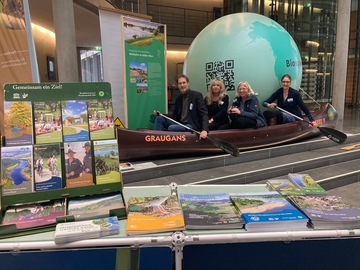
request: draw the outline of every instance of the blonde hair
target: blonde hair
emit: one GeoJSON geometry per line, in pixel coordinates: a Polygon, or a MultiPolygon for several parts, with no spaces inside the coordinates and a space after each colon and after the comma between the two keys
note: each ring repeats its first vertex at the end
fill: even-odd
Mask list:
{"type": "Polygon", "coordinates": [[[219,100],[216,102],[219,104],[226,94],[225,90],[225,86],[222,79],[216,78],[212,80],[211,79],[210,85],[209,85],[207,93],[206,98],[207,105],[211,105],[211,104],[213,101],[213,96],[212,87],[215,83],[219,83],[220,87],[219,100]]]}
{"type": "Polygon", "coordinates": [[[237,89],[236,96],[239,96],[238,91],[240,86],[243,85],[247,88],[248,92],[248,95],[254,95],[255,93],[253,89],[251,88],[250,84],[246,81],[242,81],[238,84],[237,89]]]}

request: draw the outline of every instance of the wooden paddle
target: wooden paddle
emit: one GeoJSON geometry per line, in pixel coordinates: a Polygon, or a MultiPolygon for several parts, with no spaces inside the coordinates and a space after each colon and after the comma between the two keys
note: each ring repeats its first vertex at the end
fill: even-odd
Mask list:
{"type": "MultiPolygon", "coordinates": [[[[324,136],[333,141],[340,144],[344,142],[347,138],[347,136],[346,134],[339,131],[338,130],[326,127],[319,127],[320,126],[317,127],[324,136]]],[[[276,108],[294,117],[311,125],[312,125],[311,122],[310,122],[299,117],[277,106],[276,107],[276,108]]]]}
{"type": "Polygon", "coordinates": [[[340,148],[342,150],[352,150],[356,148],[358,146],[360,146],[360,143],[353,145],[340,148]]]}
{"type": "MultiPolygon", "coordinates": [[[[225,152],[235,157],[239,156],[239,148],[236,146],[228,142],[221,140],[217,138],[207,136],[206,139],[207,139],[217,147],[224,151],[225,152]]],[[[201,133],[187,126],[182,124],[167,116],[162,114],[158,111],[156,111],[157,114],[181,126],[199,135],[201,133]]]]}

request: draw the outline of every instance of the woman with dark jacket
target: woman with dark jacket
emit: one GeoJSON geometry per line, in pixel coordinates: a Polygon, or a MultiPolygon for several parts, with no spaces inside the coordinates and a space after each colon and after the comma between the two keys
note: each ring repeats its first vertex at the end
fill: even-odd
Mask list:
{"type": "Polygon", "coordinates": [[[233,103],[229,110],[231,121],[230,128],[236,129],[255,128],[262,127],[266,126],[266,121],[264,117],[261,112],[259,102],[253,90],[247,81],[243,81],[238,84],[237,90],[236,97],[233,101],[233,103]]]}
{"type": "MultiPolygon", "coordinates": [[[[291,79],[290,75],[286,74],[281,78],[282,87],[272,94],[268,99],[263,102],[263,106],[272,109],[278,106],[283,109],[301,118],[303,117],[300,108],[305,114],[311,123],[312,127],[316,127],[318,126],[311,114],[308,108],[303,101],[301,96],[299,92],[294,89],[290,87],[291,83],[291,79]],[[277,103],[273,103],[276,99],[277,103]]],[[[268,110],[264,112],[264,116],[266,119],[269,125],[281,124],[298,121],[295,117],[290,115],[285,112],[281,112],[277,110],[268,110]]]]}
{"type": "Polygon", "coordinates": [[[222,129],[227,125],[229,124],[229,118],[227,113],[229,105],[229,96],[225,92],[225,87],[223,81],[220,79],[213,79],[210,83],[207,94],[204,99],[205,104],[208,110],[209,124],[209,130],[213,130],[222,129]]]}

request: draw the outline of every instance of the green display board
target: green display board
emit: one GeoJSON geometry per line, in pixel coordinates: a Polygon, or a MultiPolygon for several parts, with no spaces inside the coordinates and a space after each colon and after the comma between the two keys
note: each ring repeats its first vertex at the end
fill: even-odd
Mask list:
{"type": "Polygon", "coordinates": [[[166,107],[165,62],[164,31],[164,25],[143,20],[125,17],[124,18],[125,61],[126,81],[126,97],[128,117],[128,128],[132,129],[141,127],[148,128],[152,128],[153,124],[149,121],[149,117],[155,109],[165,113],[166,107]]]}

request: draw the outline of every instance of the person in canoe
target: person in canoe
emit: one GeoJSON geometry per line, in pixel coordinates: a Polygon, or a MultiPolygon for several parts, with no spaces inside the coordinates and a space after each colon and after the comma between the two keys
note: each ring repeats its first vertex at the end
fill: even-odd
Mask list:
{"type": "MultiPolygon", "coordinates": [[[[301,96],[299,92],[294,89],[290,87],[291,83],[291,76],[288,74],[284,74],[281,79],[281,83],[282,87],[272,94],[268,99],[263,102],[263,106],[272,109],[277,107],[277,106],[301,118],[302,118],[302,114],[300,108],[305,114],[311,123],[312,127],[316,128],[318,125],[315,121],[308,108],[303,101],[301,96]],[[277,103],[273,102],[277,99],[277,103]]],[[[298,121],[295,117],[287,113],[276,110],[267,110],[264,112],[264,116],[267,121],[268,125],[272,125],[288,123],[298,121]]]]}
{"type": "Polygon", "coordinates": [[[227,112],[229,105],[229,97],[226,93],[224,84],[222,79],[215,78],[211,81],[208,90],[207,94],[204,99],[205,105],[207,106],[209,121],[209,130],[224,129],[229,123],[229,118],[227,112]]]}
{"type": "Polygon", "coordinates": [[[260,109],[260,105],[258,100],[254,92],[249,83],[245,81],[241,81],[237,87],[237,91],[236,96],[229,110],[230,119],[232,120],[230,126],[231,129],[236,129],[255,128],[262,127],[266,126],[266,121],[260,109]]]}
{"type": "MultiPolygon", "coordinates": [[[[189,78],[183,74],[178,77],[177,81],[179,90],[180,90],[181,94],[175,101],[175,108],[172,115],[167,115],[176,121],[193,129],[200,132],[200,138],[204,140],[207,136],[209,130],[208,121],[208,113],[201,93],[193,90],[189,90],[189,78]]],[[[154,110],[155,120],[153,129],[156,130],[181,131],[187,131],[186,128],[162,116],[158,116],[158,112],[154,110]]]]}

